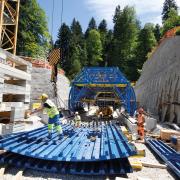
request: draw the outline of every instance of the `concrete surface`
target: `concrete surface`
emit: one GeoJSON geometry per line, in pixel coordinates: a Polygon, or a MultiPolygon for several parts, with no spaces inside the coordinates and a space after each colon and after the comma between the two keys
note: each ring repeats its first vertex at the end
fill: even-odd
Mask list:
{"type": "MultiPolygon", "coordinates": [[[[37,98],[43,93],[45,93],[49,95],[49,97],[55,101],[54,97],[54,93],[53,86],[50,80],[51,76],[51,70],[49,69],[33,67],[32,69],[31,76],[32,74],[31,89],[31,105],[34,103],[38,102],[37,98]]],[[[58,79],[57,86],[58,96],[59,96],[61,100],[60,101],[61,107],[63,107],[67,106],[67,102],[69,94],[70,87],[70,83],[69,81],[64,75],[58,74],[58,79]],[[63,103],[64,101],[65,103],[65,104],[63,103]]]]}
{"type": "Polygon", "coordinates": [[[139,104],[144,107],[148,111],[156,116],[159,116],[159,121],[167,121],[176,123],[180,123],[180,90],[179,92],[180,86],[180,36],[177,36],[165,39],[159,46],[152,56],[144,63],[142,73],[135,87],[135,92],[137,97],[137,101],[141,103],[139,104]]]}

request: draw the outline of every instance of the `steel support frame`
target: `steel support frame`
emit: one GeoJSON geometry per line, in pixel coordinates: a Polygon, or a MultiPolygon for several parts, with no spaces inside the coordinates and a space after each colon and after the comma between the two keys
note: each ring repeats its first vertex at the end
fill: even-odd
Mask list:
{"type": "MultiPolygon", "coordinates": [[[[110,84],[114,84],[113,90],[119,97],[125,108],[130,115],[133,116],[136,109],[136,98],[134,90],[131,86],[129,82],[120,71],[118,68],[114,67],[108,68],[109,67],[104,68],[100,68],[94,67],[96,68],[90,67],[92,68],[85,68],[77,75],[72,83],[72,87],[69,96],[69,109],[72,111],[76,111],[76,107],[78,107],[82,99],[86,97],[87,98],[92,98],[93,94],[96,95],[95,91],[98,91],[99,87],[92,87],[88,89],[88,84],[105,84],[103,83],[110,84]],[[102,79],[98,80],[98,75],[102,73],[105,78],[103,82],[102,79]],[[122,88],[118,87],[118,83],[119,84],[122,84],[126,84],[126,87],[122,88]],[[81,88],[77,86],[77,84],[81,84],[82,86],[81,88]]],[[[83,104],[80,105],[83,106],[83,104]]]]}

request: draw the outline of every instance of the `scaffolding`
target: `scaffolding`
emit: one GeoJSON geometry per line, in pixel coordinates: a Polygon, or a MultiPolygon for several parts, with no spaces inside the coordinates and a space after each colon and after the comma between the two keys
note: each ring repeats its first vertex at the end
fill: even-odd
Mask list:
{"type": "Polygon", "coordinates": [[[0,47],[5,50],[9,51],[15,55],[16,54],[16,50],[17,36],[18,26],[19,12],[20,0],[0,0],[0,47]]]}

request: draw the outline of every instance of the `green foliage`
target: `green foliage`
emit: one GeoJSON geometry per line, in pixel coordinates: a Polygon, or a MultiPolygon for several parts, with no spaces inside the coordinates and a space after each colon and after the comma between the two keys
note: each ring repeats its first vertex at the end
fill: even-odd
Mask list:
{"type": "Polygon", "coordinates": [[[92,17],[88,25],[88,27],[85,33],[85,37],[87,38],[91,29],[92,31],[93,29],[97,30],[97,27],[95,19],[92,17]]]}
{"type": "Polygon", "coordinates": [[[70,49],[71,33],[70,28],[64,23],[63,23],[59,30],[58,34],[58,38],[55,44],[56,49],[57,48],[61,48],[62,58],[60,64],[61,64],[61,68],[63,68],[68,75],[69,68],[71,64],[70,59],[70,49]]]}
{"type": "Polygon", "coordinates": [[[156,24],[156,25],[153,32],[154,32],[154,36],[155,36],[157,42],[159,42],[159,41],[161,38],[161,28],[159,24],[156,24]]]}
{"type": "Polygon", "coordinates": [[[180,30],[177,30],[176,35],[180,35],[180,30]]]}
{"type": "Polygon", "coordinates": [[[45,12],[42,10],[37,2],[37,0],[28,0],[24,1],[20,1],[20,5],[19,26],[18,32],[17,49],[17,54],[19,54],[34,57],[34,58],[45,57],[50,47],[50,36],[48,30],[45,12]]]}
{"type": "Polygon", "coordinates": [[[107,33],[107,23],[105,19],[103,19],[100,23],[98,27],[99,32],[102,33],[107,33]]]}
{"type": "Polygon", "coordinates": [[[96,30],[90,30],[89,33],[87,40],[87,48],[88,64],[90,66],[97,66],[102,60],[102,45],[100,37],[100,33],[96,30]]]}
{"type": "Polygon", "coordinates": [[[81,65],[79,59],[80,55],[79,48],[74,45],[76,44],[72,45],[71,51],[71,55],[70,59],[71,65],[69,66],[69,70],[66,72],[68,72],[67,74],[70,79],[73,79],[76,74],[81,70],[81,65]]]}
{"type": "Polygon", "coordinates": [[[180,25],[180,17],[177,12],[176,10],[172,9],[171,9],[168,15],[168,20],[167,18],[165,22],[164,20],[163,31],[164,33],[169,30],[172,29],[172,28],[180,25]]]}
{"type": "Polygon", "coordinates": [[[135,49],[137,45],[137,34],[139,29],[139,25],[137,20],[136,18],[136,14],[134,8],[132,7],[127,6],[121,11],[119,5],[116,9],[114,19],[113,19],[115,24],[114,27],[114,36],[113,40],[111,59],[109,65],[112,66],[118,66],[130,79],[134,79],[134,75],[130,72],[129,66],[129,62],[132,62],[134,58],[135,54],[135,49]]]}
{"type": "Polygon", "coordinates": [[[162,19],[163,23],[169,18],[169,14],[171,10],[172,9],[173,9],[177,12],[178,11],[178,7],[175,0],[165,0],[164,4],[163,4],[162,19]]]}
{"type": "Polygon", "coordinates": [[[98,64],[101,66],[105,66],[107,63],[107,53],[108,51],[107,46],[109,46],[109,39],[110,37],[108,35],[107,24],[106,20],[103,19],[100,23],[98,27],[98,30],[100,34],[100,37],[102,45],[102,57],[103,61],[98,64]]]}
{"type": "Polygon", "coordinates": [[[71,26],[71,30],[72,36],[71,41],[73,41],[75,45],[78,49],[79,53],[79,60],[82,66],[83,64],[83,66],[87,65],[87,57],[86,44],[83,32],[82,33],[82,29],[80,23],[74,19],[71,26]]]}
{"type": "Polygon", "coordinates": [[[138,44],[136,52],[137,68],[140,69],[141,69],[144,63],[147,59],[147,55],[153,48],[156,44],[156,39],[154,35],[152,26],[151,26],[148,24],[146,24],[142,30],[140,32],[138,38],[138,44]]]}

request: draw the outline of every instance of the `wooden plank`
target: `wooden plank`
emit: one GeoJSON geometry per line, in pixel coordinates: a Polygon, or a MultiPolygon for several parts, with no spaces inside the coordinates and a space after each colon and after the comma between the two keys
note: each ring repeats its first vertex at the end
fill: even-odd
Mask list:
{"type": "Polygon", "coordinates": [[[23,175],[24,169],[17,172],[17,173],[13,178],[13,180],[22,180],[23,179],[23,175]]]}
{"type": "Polygon", "coordinates": [[[0,177],[3,177],[6,169],[8,165],[4,165],[3,167],[0,167],[0,177]]]}
{"type": "Polygon", "coordinates": [[[5,58],[6,56],[6,60],[9,60],[17,64],[22,65],[30,65],[30,63],[19,57],[14,55],[9,52],[4,50],[1,48],[0,49],[0,54],[4,55],[5,58]]]}
{"type": "Polygon", "coordinates": [[[10,77],[12,77],[25,80],[31,80],[31,74],[29,74],[25,72],[14,68],[7,65],[5,65],[0,63],[0,71],[6,75],[10,77]]]}
{"type": "Polygon", "coordinates": [[[152,163],[142,162],[142,164],[144,167],[157,168],[162,169],[166,169],[167,167],[167,166],[162,164],[158,164],[152,163]]]}
{"type": "Polygon", "coordinates": [[[174,130],[166,129],[161,129],[160,134],[161,139],[164,140],[170,140],[171,136],[174,135],[180,136],[180,132],[174,130]]]}

